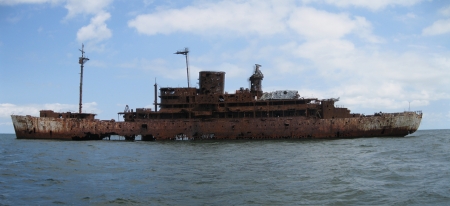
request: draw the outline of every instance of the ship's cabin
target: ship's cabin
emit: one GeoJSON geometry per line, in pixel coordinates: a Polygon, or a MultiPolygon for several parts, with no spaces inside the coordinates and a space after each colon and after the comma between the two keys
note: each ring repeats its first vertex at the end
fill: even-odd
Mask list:
{"type": "Polygon", "coordinates": [[[88,113],[79,113],[65,112],[63,113],[59,112],[55,112],[52,110],[41,110],[40,113],[40,117],[59,118],[70,118],[81,119],[94,120],[96,114],[88,113]]]}
{"type": "Polygon", "coordinates": [[[160,102],[155,104],[159,107],[159,111],[155,111],[145,108],[139,108],[134,111],[126,108],[124,112],[119,114],[123,115],[125,121],[135,121],[141,119],[180,119],[199,118],[203,119],[208,118],[253,118],[276,117],[286,117],[301,116],[311,118],[327,118],[348,117],[355,116],[347,108],[338,108],[333,104],[339,99],[333,99],[319,100],[316,98],[305,98],[300,96],[296,90],[284,90],[264,93],[262,90],[262,81],[264,76],[260,70],[260,65],[256,64],[253,75],[249,78],[250,84],[250,88],[241,88],[232,93],[224,92],[225,78],[225,72],[207,71],[203,71],[199,73],[199,88],[165,87],[159,89],[159,94],[160,102]]]}

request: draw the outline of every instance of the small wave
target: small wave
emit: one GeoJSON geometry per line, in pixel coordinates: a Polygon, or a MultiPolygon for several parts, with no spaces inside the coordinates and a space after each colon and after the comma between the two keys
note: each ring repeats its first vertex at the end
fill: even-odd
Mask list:
{"type": "Polygon", "coordinates": [[[76,160],[69,158],[68,161],[76,161],[76,160]]]}
{"type": "Polygon", "coordinates": [[[127,205],[132,204],[139,204],[140,202],[130,199],[117,198],[114,200],[108,202],[111,204],[123,204],[127,205]]]}
{"type": "Polygon", "coordinates": [[[369,145],[361,144],[363,145],[359,145],[359,147],[375,147],[373,145],[369,145]]]}
{"type": "Polygon", "coordinates": [[[43,182],[39,185],[44,186],[50,186],[59,184],[63,183],[62,181],[51,178],[47,178],[49,179],[45,179],[44,182],[43,182]]]}

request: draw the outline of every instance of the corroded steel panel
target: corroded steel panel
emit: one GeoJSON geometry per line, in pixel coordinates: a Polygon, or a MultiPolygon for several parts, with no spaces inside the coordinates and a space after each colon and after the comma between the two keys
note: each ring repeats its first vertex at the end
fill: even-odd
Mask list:
{"type": "Polygon", "coordinates": [[[224,87],[225,81],[225,72],[200,71],[202,72],[199,72],[199,90],[200,94],[206,94],[204,95],[213,94],[223,94],[225,86],[224,87]]]}

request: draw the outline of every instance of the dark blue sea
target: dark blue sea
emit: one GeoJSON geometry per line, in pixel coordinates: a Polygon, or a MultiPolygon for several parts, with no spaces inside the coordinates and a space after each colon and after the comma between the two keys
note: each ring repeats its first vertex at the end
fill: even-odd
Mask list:
{"type": "Polygon", "coordinates": [[[188,141],[160,142],[151,142],[115,140],[87,141],[17,140],[14,134],[0,134],[0,205],[450,205],[450,130],[423,130],[402,138],[367,138],[332,140],[313,140],[299,141],[287,140],[202,142],[188,141]]]}

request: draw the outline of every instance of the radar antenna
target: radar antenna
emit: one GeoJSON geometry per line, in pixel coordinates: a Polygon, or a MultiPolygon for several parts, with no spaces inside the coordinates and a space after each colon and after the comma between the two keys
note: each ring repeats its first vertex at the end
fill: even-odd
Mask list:
{"type": "Polygon", "coordinates": [[[82,44],[82,49],[78,49],[81,51],[82,55],[83,56],[79,57],[79,64],[81,65],[80,82],[80,89],[79,106],[79,113],[82,113],[82,87],[83,77],[83,73],[84,63],[86,63],[89,59],[89,58],[84,57],[84,44],[82,44]]]}
{"type": "Polygon", "coordinates": [[[187,75],[188,88],[189,86],[190,88],[189,78],[190,80],[189,75],[188,57],[189,49],[186,47],[184,50],[178,51],[175,53],[173,54],[180,54],[185,55],[186,59],[187,75]]]}

